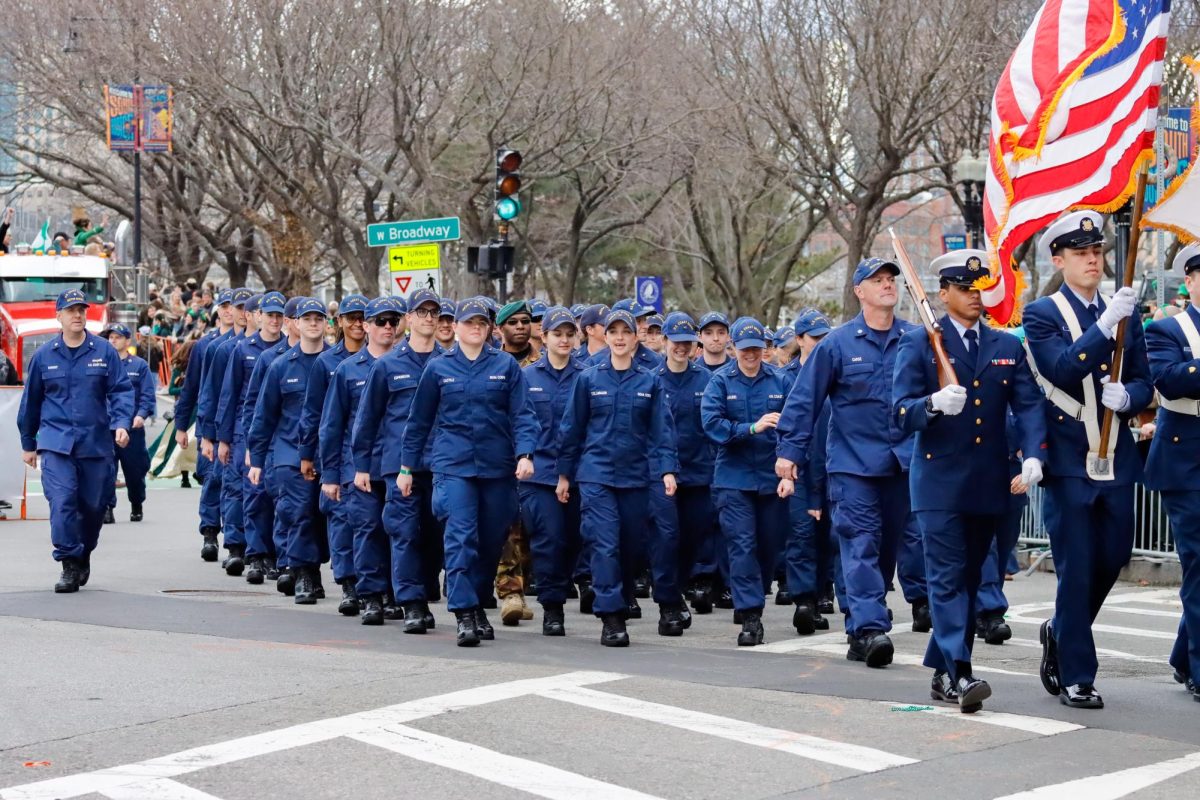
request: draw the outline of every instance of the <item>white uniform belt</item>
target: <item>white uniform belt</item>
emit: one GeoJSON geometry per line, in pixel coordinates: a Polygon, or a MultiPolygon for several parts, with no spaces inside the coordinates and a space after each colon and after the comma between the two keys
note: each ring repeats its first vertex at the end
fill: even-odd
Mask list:
{"type": "MultiPolygon", "coordinates": [[[[1200,417],[1200,399],[1190,398],[1179,398],[1171,400],[1157,394],[1158,400],[1160,406],[1172,412],[1189,416],[1200,417]]],[[[1194,357],[1200,356],[1200,334],[1189,314],[1185,311],[1173,317],[1183,333],[1194,357]]]]}

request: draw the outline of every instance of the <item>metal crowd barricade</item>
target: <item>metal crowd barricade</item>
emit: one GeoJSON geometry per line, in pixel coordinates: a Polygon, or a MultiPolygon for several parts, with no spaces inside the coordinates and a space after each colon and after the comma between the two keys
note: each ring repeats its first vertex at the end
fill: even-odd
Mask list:
{"type": "MultiPolygon", "coordinates": [[[[1159,493],[1138,484],[1134,491],[1135,529],[1133,555],[1147,558],[1179,560],[1167,515],[1159,493]]],[[[1044,522],[1044,493],[1040,486],[1029,492],[1029,503],[1022,517],[1019,545],[1027,549],[1041,551],[1036,558],[1037,564],[1048,555],[1050,545],[1044,522]]]]}

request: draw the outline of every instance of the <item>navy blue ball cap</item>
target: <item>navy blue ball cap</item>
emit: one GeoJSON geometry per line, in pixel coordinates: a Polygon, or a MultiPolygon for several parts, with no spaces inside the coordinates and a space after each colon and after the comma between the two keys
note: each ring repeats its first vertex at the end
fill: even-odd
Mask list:
{"type": "Polygon", "coordinates": [[[853,284],[856,286],[866,279],[870,278],[883,269],[888,269],[894,275],[900,275],[900,268],[895,262],[875,257],[871,257],[860,261],[855,270],[853,276],[853,284]]]}
{"type": "Polygon", "coordinates": [[[233,289],[222,289],[217,294],[215,299],[216,305],[220,306],[221,305],[231,304],[233,301],[233,289]]]}
{"type": "Polygon", "coordinates": [[[285,318],[295,319],[298,316],[297,309],[300,303],[306,298],[302,296],[298,296],[288,299],[284,305],[283,311],[285,318]]]}
{"type": "Polygon", "coordinates": [[[251,289],[244,287],[239,287],[232,290],[232,304],[236,307],[245,307],[246,302],[255,294],[251,289]]]}
{"type": "Polygon", "coordinates": [[[818,308],[807,308],[802,311],[793,324],[794,333],[798,336],[806,334],[815,337],[823,336],[829,333],[832,329],[830,321],[818,308]]]}
{"type": "Polygon", "coordinates": [[[578,303],[571,306],[570,310],[572,314],[576,319],[580,318],[587,307],[587,305],[582,303],[578,303]]]}
{"type": "Polygon", "coordinates": [[[501,307],[497,300],[488,296],[481,296],[476,298],[482,301],[493,316],[499,311],[501,307]]]}
{"type": "Polygon", "coordinates": [[[576,326],[575,318],[569,309],[559,306],[548,307],[542,321],[542,328],[545,333],[570,324],[571,328],[576,326]]]}
{"type": "Polygon", "coordinates": [[[55,307],[57,312],[73,306],[82,306],[87,307],[90,305],[86,297],[82,291],[77,289],[66,289],[57,296],[55,307]]]}
{"type": "Polygon", "coordinates": [[[364,311],[364,317],[367,319],[372,319],[386,312],[401,313],[398,308],[395,298],[388,296],[382,296],[369,301],[364,311]]]}
{"type": "Polygon", "coordinates": [[[698,342],[697,327],[691,316],[684,312],[672,312],[666,316],[663,326],[663,333],[670,342],[698,342]]]}
{"type": "Polygon", "coordinates": [[[101,334],[102,337],[107,338],[109,335],[114,333],[126,338],[132,338],[132,333],[128,327],[119,323],[112,323],[105,327],[101,334]]]}
{"type": "Polygon", "coordinates": [[[615,302],[611,309],[615,311],[620,310],[629,312],[633,317],[638,318],[650,315],[654,313],[653,307],[643,306],[635,299],[631,298],[624,298],[615,302]]]}
{"type": "Polygon", "coordinates": [[[264,294],[261,299],[259,309],[263,313],[284,313],[287,301],[282,293],[277,291],[269,291],[264,294]]]}
{"type": "Polygon", "coordinates": [[[441,301],[438,295],[433,291],[427,288],[420,288],[413,291],[408,298],[406,308],[406,313],[413,312],[423,304],[432,304],[439,309],[441,308],[441,301]]]}
{"type": "Polygon", "coordinates": [[[316,313],[324,317],[328,317],[328,312],[324,304],[320,300],[310,297],[304,297],[298,304],[296,310],[296,317],[300,318],[308,314],[316,313]]]}
{"type": "Polygon", "coordinates": [[[763,349],[766,345],[766,331],[764,326],[757,320],[751,317],[741,317],[734,322],[731,328],[731,338],[737,350],[755,347],[763,349]]]}
{"type": "Polygon", "coordinates": [[[262,294],[255,293],[249,298],[247,300],[244,307],[246,311],[251,312],[259,311],[261,306],[262,294]]]}
{"type": "Polygon", "coordinates": [[[628,326],[631,331],[636,331],[636,321],[632,313],[627,310],[613,308],[608,314],[605,320],[605,332],[618,322],[623,322],[628,326]]]}
{"type": "Polygon", "coordinates": [[[456,305],[454,301],[447,299],[443,299],[440,303],[439,317],[456,317],[456,305]]]}
{"type": "Polygon", "coordinates": [[[702,331],[711,324],[718,324],[722,325],[728,329],[730,328],[730,323],[728,317],[723,313],[715,311],[710,311],[701,317],[698,324],[698,329],[702,331]]]}
{"type": "Polygon", "coordinates": [[[609,312],[608,306],[601,304],[594,304],[585,308],[580,318],[580,326],[586,327],[597,324],[603,324],[609,312]]]}
{"type": "Polygon", "coordinates": [[[544,318],[549,307],[545,301],[536,298],[528,301],[528,307],[532,320],[537,321],[544,318]]]}
{"type": "Polygon", "coordinates": [[[358,294],[351,294],[344,297],[338,305],[338,316],[350,313],[365,313],[369,301],[364,295],[358,294]]]}
{"type": "Polygon", "coordinates": [[[407,314],[410,307],[408,302],[402,295],[394,295],[391,297],[396,308],[401,314],[407,314]]]}
{"type": "Polygon", "coordinates": [[[792,326],[781,326],[774,331],[773,343],[775,347],[780,347],[786,344],[790,341],[795,338],[795,332],[792,326]]]}
{"type": "Polygon", "coordinates": [[[456,308],[455,317],[455,322],[463,322],[480,316],[486,320],[490,319],[491,312],[483,298],[474,297],[461,301],[456,308]]]}
{"type": "Polygon", "coordinates": [[[662,328],[664,324],[664,320],[662,316],[657,314],[653,314],[648,317],[647,322],[647,327],[657,327],[662,328]]]}

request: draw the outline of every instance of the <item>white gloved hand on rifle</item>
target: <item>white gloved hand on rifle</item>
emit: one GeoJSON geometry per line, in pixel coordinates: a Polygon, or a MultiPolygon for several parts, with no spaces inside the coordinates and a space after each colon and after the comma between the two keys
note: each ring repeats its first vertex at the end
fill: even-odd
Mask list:
{"type": "Polygon", "coordinates": [[[966,404],[967,394],[965,387],[955,384],[950,384],[931,395],[930,404],[934,410],[950,416],[961,413],[966,404]]]}
{"type": "Polygon", "coordinates": [[[1130,318],[1134,311],[1137,303],[1137,295],[1131,287],[1122,287],[1116,293],[1100,316],[1098,323],[1107,333],[1111,339],[1119,322],[1130,318]]]}

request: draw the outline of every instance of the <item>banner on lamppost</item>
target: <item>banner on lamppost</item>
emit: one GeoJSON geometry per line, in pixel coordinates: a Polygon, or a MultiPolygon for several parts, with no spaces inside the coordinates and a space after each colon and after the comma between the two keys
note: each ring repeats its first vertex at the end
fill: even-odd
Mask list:
{"type": "Polygon", "coordinates": [[[135,151],[138,147],[138,124],[136,87],[132,85],[104,86],[107,141],[109,149],[113,151],[135,151]]]}
{"type": "Polygon", "coordinates": [[[662,313],[663,308],[662,285],[662,278],[658,276],[639,277],[635,277],[635,291],[636,299],[641,305],[651,307],[658,313],[662,313]]]}
{"type": "Polygon", "coordinates": [[[173,123],[173,97],[170,85],[142,86],[140,95],[141,145],[144,152],[171,152],[171,135],[173,123]]]}

